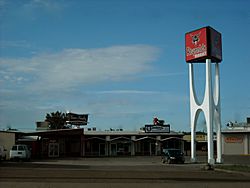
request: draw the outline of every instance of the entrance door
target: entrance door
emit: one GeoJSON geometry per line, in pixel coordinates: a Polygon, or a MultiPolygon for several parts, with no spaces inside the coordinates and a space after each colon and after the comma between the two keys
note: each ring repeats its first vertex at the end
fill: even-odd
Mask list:
{"type": "Polygon", "coordinates": [[[49,157],[59,157],[59,143],[49,143],[49,155],[48,153],[49,157]]]}
{"type": "Polygon", "coordinates": [[[156,147],[155,143],[151,143],[150,148],[151,151],[150,152],[151,157],[152,155],[156,155],[156,147]]]}
{"type": "Polygon", "coordinates": [[[117,144],[111,144],[111,156],[116,156],[117,154],[117,144]]]}
{"type": "Polygon", "coordinates": [[[101,156],[105,156],[105,145],[106,144],[102,143],[100,144],[99,145],[99,155],[101,156]]]}
{"type": "Polygon", "coordinates": [[[146,142],[142,143],[143,145],[143,152],[142,150],[143,154],[143,155],[147,155],[147,156],[151,155],[150,142],[146,142]]]}

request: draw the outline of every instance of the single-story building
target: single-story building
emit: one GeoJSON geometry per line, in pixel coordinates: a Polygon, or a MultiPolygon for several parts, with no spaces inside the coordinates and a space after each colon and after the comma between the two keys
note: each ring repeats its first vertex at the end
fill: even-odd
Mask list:
{"type": "Polygon", "coordinates": [[[0,131],[0,144],[2,147],[3,145],[6,150],[7,150],[6,155],[6,159],[9,159],[9,152],[7,151],[11,151],[10,150],[15,143],[16,139],[16,133],[18,132],[14,131],[0,131]]]}
{"type": "Polygon", "coordinates": [[[225,155],[249,155],[250,153],[250,128],[246,128],[244,129],[228,129],[223,131],[222,134],[222,153],[225,155]]]}
{"type": "Polygon", "coordinates": [[[60,129],[58,130],[50,130],[40,131],[25,133],[20,133],[16,141],[17,144],[20,143],[28,145],[30,149],[31,147],[32,153],[32,157],[35,158],[59,157],[77,157],[82,156],[83,141],[84,133],[83,129],[60,129]]]}
{"type": "MultiPolygon", "coordinates": [[[[196,132],[196,139],[195,137],[196,145],[196,154],[201,156],[203,155],[207,155],[207,133],[203,132],[196,132]]],[[[186,132],[183,138],[185,142],[185,149],[186,155],[191,155],[191,134],[189,131],[187,134],[186,132]]],[[[214,133],[213,140],[214,151],[215,153],[217,148],[216,141],[217,143],[216,136],[214,133]]]]}
{"type": "Polygon", "coordinates": [[[38,131],[26,133],[19,133],[16,139],[16,143],[25,144],[29,146],[32,150],[32,157],[36,158],[59,157],[79,157],[124,156],[137,156],[135,155],[149,156],[160,155],[163,148],[178,148],[184,150],[183,134],[174,132],[166,133],[147,133],[143,131],[122,131],[124,130],[97,131],[94,129],[84,131],[84,129],[61,129],[59,130],[52,130],[38,131]]]}

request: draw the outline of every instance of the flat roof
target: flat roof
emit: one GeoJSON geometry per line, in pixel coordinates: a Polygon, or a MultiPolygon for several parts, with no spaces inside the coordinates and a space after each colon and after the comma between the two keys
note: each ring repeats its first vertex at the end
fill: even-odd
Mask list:
{"type": "Polygon", "coordinates": [[[53,130],[46,130],[31,132],[22,133],[23,135],[30,136],[36,136],[51,135],[55,135],[53,134],[60,135],[79,135],[84,134],[84,129],[57,129],[53,130]]]}
{"type": "Polygon", "coordinates": [[[250,133],[250,129],[249,128],[245,129],[247,128],[244,128],[240,129],[242,128],[239,128],[235,129],[226,129],[222,131],[222,134],[226,134],[229,133],[227,134],[232,133],[250,133]]]}
{"type": "MultiPolygon", "coordinates": [[[[94,131],[92,130],[90,131],[82,129],[56,129],[54,130],[44,130],[29,132],[20,132],[22,131],[16,132],[7,132],[8,133],[14,133],[25,136],[40,136],[59,135],[63,136],[64,135],[79,135],[96,136],[94,135],[101,136],[171,136],[182,137],[185,135],[182,133],[180,133],[172,131],[169,133],[165,133],[157,132],[159,133],[154,132],[150,133],[147,133],[143,131],[99,131],[94,131]]],[[[0,131],[2,132],[6,132],[6,131],[0,131]]]]}
{"type": "Polygon", "coordinates": [[[170,133],[146,133],[142,131],[84,131],[84,135],[109,135],[113,136],[112,135],[116,136],[123,135],[137,136],[142,135],[142,136],[145,135],[151,135],[155,136],[159,135],[174,136],[172,135],[177,136],[181,136],[185,135],[183,133],[179,133],[171,131],[170,133]]]}

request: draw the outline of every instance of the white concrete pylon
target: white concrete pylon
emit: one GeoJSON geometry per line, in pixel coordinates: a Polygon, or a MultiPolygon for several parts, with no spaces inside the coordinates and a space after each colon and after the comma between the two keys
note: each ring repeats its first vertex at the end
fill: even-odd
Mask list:
{"type": "Polygon", "coordinates": [[[214,95],[214,122],[216,127],[217,145],[217,157],[216,162],[218,163],[222,163],[222,148],[221,131],[221,116],[220,91],[220,78],[219,63],[216,63],[215,66],[215,78],[214,95]]]}
{"type": "Polygon", "coordinates": [[[206,82],[204,98],[201,104],[198,102],[194,86],[194,76],[193,65],[191,62],[189,65],[190,92],[190,113],[191,119],[190,117],[191,129],[191,161],[194,162],[196,161],[196,140],[195,142],[196,134],[196,130],[197,120],[201,111],[203,111],[205,117],[207,129],[208,155],[208,164],[215,164],[214,155],[213,139],[214,135],[213,128],[215,124],[216,129],[217,139],[217,162],[222,163],[221,154],[221,136],[220,105],[220,96],[219,73],[219,65],[220,64],[216,63],[215,77],[215,81],[214,94],[212,91],[212,81],[211,76],[212,78],[211,67],[211,60],[206,58],[206,82]]]}

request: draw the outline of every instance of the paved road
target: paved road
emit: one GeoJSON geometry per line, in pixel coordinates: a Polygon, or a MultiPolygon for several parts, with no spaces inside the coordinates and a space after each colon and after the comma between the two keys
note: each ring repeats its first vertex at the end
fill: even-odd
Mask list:
{"type": "Polygon", "coordinates": [[[250,176],[246,176],[238,174],[213,171],[206,171],[201,168],[201,164],[168,165],[164,165],[160,163],[159,158],[141,157],[137,158],[111,158],[93,159],[61,160],[35,161],[28,163],[21,162],[17,163],[11,162],[13,163],[5,162],[0,164],[0,187],[8,188],[9,187],[15,188],[28,187],[40,187],[38,188],[57,187],[63,188],[66,187],[72,187],[76,188],[81,187],[113,187],[117,188],[130,187],[128,188],[137,187],[172,187],[170,188],[177,187],[195,186],[202,187],[218,187],[227,186],[227,188],[232,187],[250,187],[250,176]]]}

